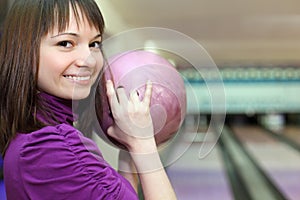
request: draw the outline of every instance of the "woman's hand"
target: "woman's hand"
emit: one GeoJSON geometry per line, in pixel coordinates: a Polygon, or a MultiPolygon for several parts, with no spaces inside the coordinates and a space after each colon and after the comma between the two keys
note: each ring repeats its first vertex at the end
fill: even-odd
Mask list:
{"type": "MultiPolygon", "coordinates": [[[[112,113],[114,118],[115,124],[108,129],[108,135],[109,135],[127,147],[129,151],[136,151],[136,153],[141,153],[141,148],[140,150],[141,143],[148,142],[152,146],[153,143],[155,147],[154,136],[154,130],[152,121],[150,113],[150,102],[152,90],[152,83],[148,80],[146,87],[144,98],[140,101],[137,91],[132,91],[128,99],[124,89],[125,88],[120,87],[115,90],[112,81],[108,80],[106,85],[107,89],[107,94],[112,113]]],[[[153,148],[147,150],[152,151],[153,148]]]]}
{"type": "Polygon", "coordinates": [[[111,81],[107,81],[107,93],[112,113],[114,118],[115,124],[108,129],[108,134],[126,146],[129,151],[130,158],[125,159],[123,155],[120,160],[121,172],[132,184],[136,189],[137,183],[137,179],[132,170],[133,168],[138,173],[144,196],[146,200],[153,200],[162,199],[175,200],[176,196],[174,191],[165,171],[158,152],[154,137],[154,130],[150,112],[150,102],[152,90],[152,86],[151,81],[147,83],[145,94],[143,99],[141,101],[136,91],[132,92],[131,93],[129,98],[127,98],[124,88],[119,88],[115,91],[114,87],[111,81]],[[134,165],[130,164],[132,161],[134,165]]]}

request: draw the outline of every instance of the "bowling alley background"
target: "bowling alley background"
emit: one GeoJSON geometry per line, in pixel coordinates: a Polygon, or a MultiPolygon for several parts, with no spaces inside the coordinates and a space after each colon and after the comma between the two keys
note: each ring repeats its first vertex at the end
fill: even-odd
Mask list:
{"type": "MultiPolygon", "coordinates": [[[[288,199],[299,199],[300,177],[300,92],[300,14],[298,9],[300,3],[290,0],[283,2],[275,0],[251,1],[230,0],[226,1],[205,0],[195,1],[167,1],[112,0],[98,2],[106,20],[106,39],[137,28],[142,29],[146,27],[159,27],[172,30],[189,37],[205,49],[218,68],[218,72],[209,66],[202,66],[201,61],[202,55],[194,51],[189,44],[175,40],[171,37],[163,40],[145,39],[145,46],[157,47],[156,52],[170,61],[181,74],[185,81],[187,92],[187,113],[179,137],[167,151],[163,153],[162,158],[167,160],[180,152],[184,152],[166,168],[179,199],[288,199]],[[172,44],[174,48],[180,49],[190,56],[175,54],[160,47],[167,43],[172,44]],[[214,89],[214,83],[218,83],[217,92],[221,86],[226,98],[224,102],[214,98],[218,97],[214,89]],[[215,122],[219,115],[223,115],[221,107],[225,107],[225,114],[224,127],[221,127],[220,122],[215,122]],[[198,59],[199,63],[191,62],[198,59]],[[223,80],[219,85],[219,78],[223,80]],[[218,142],[214,144],[219,135],[218,142]]],[[[111,163],[116,164],[116,159],[111,159],[112,151],[108,146],[106,154],[111,163]]],[[[136,42],[131,39],[128,44],[136,42]]]]}
{"type": "MultiPolygon", "coordinates": [[[[162,159],[176,158],[169,162],[166,169],[179,199],[188,200],[204,199],[208,200],[273,199],[286,199],[295,200],[300,199],[300,47],[300,2],[289,0],[284,1],[274,0],[255,0],[251,1],[229,0],[225,1],[209,0],[164,1],[116,0],[97,0],[106,22],[105,39],[136,28],[151,27],[159,27],[172,30],[191,38],[195,43],[200,45],[217,66],[218,71],[206,66],[200,65],[202,57],[184,42],[168,40],[145,40],[145,47],[150,44],[156,47],[155,52],[168,60],[183,77],[187,88],[187,113],[178,137],[170,144],[168,149],[162,153],[162,159]],[[214,92],[207,87],[217,82],[225,95],[225,101],[214,101],[212,97],[214,92]],[[165,43],[171,43],[189,55],[191,59],[160,48],[165,43]],[[225,116],[224,121],[218,121],[218,116],[225,116]],[[225,108],[225,112],[218,110],[218,106],[225,108]],[[199,63],[190,62],[198,59],[199,63]]],[[[95,136],[105,157],[113,166],[117,166],[117,150],[95,136]]],[[[0,36],[4,17],[12,0],[0,0],[0,36]]],[[[0,188],[0,199],[5,199],[3,183],[0,188]]]]}

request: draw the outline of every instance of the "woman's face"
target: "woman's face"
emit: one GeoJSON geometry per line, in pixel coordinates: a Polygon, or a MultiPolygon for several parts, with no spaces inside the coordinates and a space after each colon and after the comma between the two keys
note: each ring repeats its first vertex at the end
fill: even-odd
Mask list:
{"type": "MultiPolygon", "coordinates": [[[[101,34],[94,27],[90,27],[85,18],[80,18],[78,25],[73,13],[71,11],[69,27],[64,31],[59,33],[57,28],[42,38],[40,50],[40,62],[38,74],[38,87],[40,91],[44,91],[58,97],[77,100],[85,98],[89,95],[91,87],[95,82],[100,71],[103,65],[103,59],[100,47],[101,43],[101,34]]],[[[80,11],[78,16],[81,16],[80,11]]]]}

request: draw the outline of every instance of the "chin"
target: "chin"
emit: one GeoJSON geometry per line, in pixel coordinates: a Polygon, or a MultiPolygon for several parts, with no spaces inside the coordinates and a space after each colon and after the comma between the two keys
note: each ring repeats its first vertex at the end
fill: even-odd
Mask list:
{"type": "Polygon", "coordinates": [[[83,91],[77,90],[73,92],[71,99],[76,100],[80,100],[84,99],[88,97],[90,93],[90,90],[86,91],[88,90],[83,91]]]}

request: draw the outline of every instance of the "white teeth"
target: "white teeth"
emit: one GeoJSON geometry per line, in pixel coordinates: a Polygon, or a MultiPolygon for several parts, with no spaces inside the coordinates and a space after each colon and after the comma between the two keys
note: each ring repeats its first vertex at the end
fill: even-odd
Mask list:
{"type": "Polygon", "coordinates": [[[64,77],[69,78],[67,79],[71,79],[75,81],[83,81],[91,79],[90,78],[90,76],[86,76],[82,77],[78,76],[65,75],[64,77]]]}

